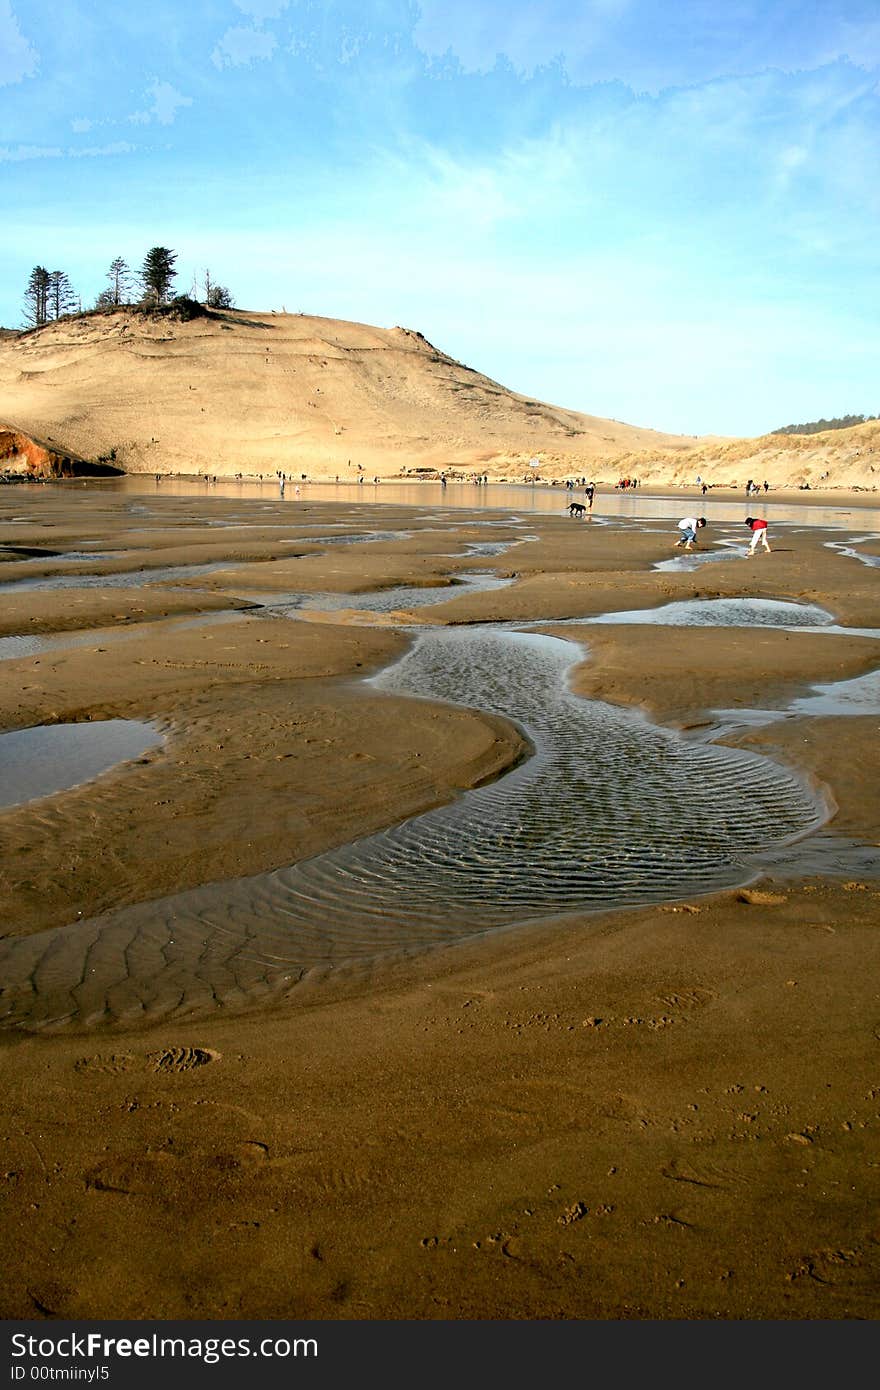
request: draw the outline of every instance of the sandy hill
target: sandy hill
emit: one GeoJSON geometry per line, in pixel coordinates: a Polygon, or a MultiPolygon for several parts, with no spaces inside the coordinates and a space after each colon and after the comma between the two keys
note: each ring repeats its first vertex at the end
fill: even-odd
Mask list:
{"type": "Polygon", "coordinates": [[[694,442],[688,452],[659,450],[647,457],[641,453],[626,454],[614,461],[622,476],[637,470],[641,482],[670,485],[693,484],[698,475],[711,485],[744,488],[749,478],[761,485],[766,478],[773,488],[847,489],[876,491],[880,483],[880,421],[873,420],[855,426],[805,435],[770,434],[754,438],[694,442]]]}
{"type": "Polygon", "coordinates": [[[122,309],[67,318],[0,341],[0,424],[44,441],[60,452],[113,462],[130,472],[264,474],[355,477],[360,466],[366,475],[395,476],[405,468],[451,467],[519,479],[538,455],[544,477],[593,474],[613,456],[685,449],[695,441],[570,411],[517,394],[437,350],[418,332],[309,316],[214,311],[189,319],[122,309]]]}
{"type": "Polygon", "coordinates": [[[628,476],[650,485],[692,485],[698,475],[714,486],[744,487],[748,477],[772,486],[876,490],[880,476],[880,422],[812,435],[769,435],[754,439],[673,436],[557,407],[512,391],[438,350],[418,332],[400,327],[388,329],[315,316],[192,309],[190,313],[125,308],[65,318],[36,330],[0,333],[0,468],[50,470],[60,460],[84,459],[132,472],[272,476],[278,471],[315,478],[396,477],[408,470],[452,469],[516,481],[530,475],[529,459],[541,459],[540,477],[548,480],[586,475],[606,485],[628,476]]]}

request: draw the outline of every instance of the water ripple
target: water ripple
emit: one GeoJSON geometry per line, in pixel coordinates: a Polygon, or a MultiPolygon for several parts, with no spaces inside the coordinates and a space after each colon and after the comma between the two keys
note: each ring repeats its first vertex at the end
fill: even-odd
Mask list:
{"type": "Polygon", "coordinates": [[[744,881],[755,873],[759,856],[819,827],[826,810],[801,780],[769,760],[747,751],[693,744],[634,713],[573,696],[567,675],[582,653],[571,643],[530,632],[451,628],[421,633],[406,656],[371,684],[394,693],[452,700],[513,719],[530,737],[534,754],[508,775],[448,805],[337,850],[268,874],[204,887],[0,945],[0,1007],[6,1028],[81,1028],[249,1005],[345,965],[363,966],[379,957],[427,949],[525,921],[703,893],[744,881]]]}

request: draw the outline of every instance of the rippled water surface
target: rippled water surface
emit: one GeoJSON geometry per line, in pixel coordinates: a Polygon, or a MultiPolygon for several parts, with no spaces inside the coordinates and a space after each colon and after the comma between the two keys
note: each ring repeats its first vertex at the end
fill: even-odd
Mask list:
{"type": "Polygon", "coordinates": [[[580,621],[601,624],[643,624],[677,626],[707,626],[818,627],[834,624],[834,617],[820,606],[767,599],[739,598],[722,598],[709,600],[686,600],[669,603],[653,609],[624,611],[602,615],[580,621]]]}
{"type": "Polygon", "coordinates": [[[465,703],[511,718],[527,732],[535,753],[509,775],[444,807],[343,848],[273,873],[212,885],[0,946],[5,1023],[26,1028],[77,1026],[244,1004],[338,965],[439,945],[527,920],[705,892],[749,878],[764,852],[818,827],[825,811],[799,778],[751,752],[692,744],[628,711],[576,698],[566,688],[567,673],[581,655],[572,644],[533,633],[456,629],[424,632],[403,659],[374,682],[380,689],[465,703]]]}

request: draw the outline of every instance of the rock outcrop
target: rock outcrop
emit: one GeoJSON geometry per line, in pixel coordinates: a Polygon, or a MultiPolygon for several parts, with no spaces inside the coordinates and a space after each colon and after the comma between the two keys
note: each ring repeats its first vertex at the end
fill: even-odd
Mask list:
{"type": "Polygon", "coordinates": [[[0,425],[0,475],[10,479],[48,480],[84,476],[109,476],[118,475],[123,471],[107,462],[85,460],[70,452],[12,427],[0,425]]]}

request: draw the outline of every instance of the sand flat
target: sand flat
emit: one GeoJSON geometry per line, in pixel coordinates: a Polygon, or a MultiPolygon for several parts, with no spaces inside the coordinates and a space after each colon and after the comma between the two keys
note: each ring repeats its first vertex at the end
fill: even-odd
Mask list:
{"type": "MultiPolygon", "coordinates": [[[[2,1221],[8,1255],[0,1280],[0,1309],[7,1318],[876,1318],[880,1267],[874,1134],[878,1121],[877,865],[876,717],[790,719],[735,735],[827,787],[836,809],[826,832],[860,842],[865,874],[781,873],[705,898],[533,924],[440,950],[328,972],[266,1007],[64,1036],[0,1033],[4,1103],[2,1221]]],[[[290,862],[438,804],[513,764],[524,752],[518,730],[486,713],[376,693],[361,680],[404,648],[408,635],[389,626],[236,615],[242,597],[213,587],[90,594],[20,593],[3,630],[46,633],[118,623],[126,637],[0,663],[0,719],[4,728],[83,718],[149,718],[167,731],[165,749],[99,783],[0,816],[5,931],[25,935],[176,889],[290,862]],[[229,619],[199,627],[199,613],[227,610],[229,619]]],[[[669,528],[593,527],[577,557],[565,521],[535,517],[541,565],[501,592],[462,595],[410,615],[418,625],[503,619],[532,622],[732,593],[820,603],[840,622],[869,627],[877,620],[875,572],[824,547],[824,532],[787,531],[773,555],[674,575],[650,569],[670,553],[669,528]]],[[[621,625],[557,630],[587,645],[575,689],[646,708],[677,725],[766,698],[779,708],[816,682],[877,670],[880,648],[871,638],[737,629],[687,631],[621,625]]],[[[48,531],[76,509],[79,528],[110,548],[123,523],[107,493],[44,488],[26,500],[48,531]]],[[[422,545],[370,555],[368,582],[424,581],[433,557],[422,545]]],[[[348,590],[353,571],[334,581],[340,547],[314,559],[320,588],[348,590]]],[[[399,529],[400,511],[378,503],[375,528],[399,529]]],[[[509,554],[479,563],[502,574],[517,568],[509,554]]],[[[160,515],[154,545],[167,545],[160,515]]]]}

